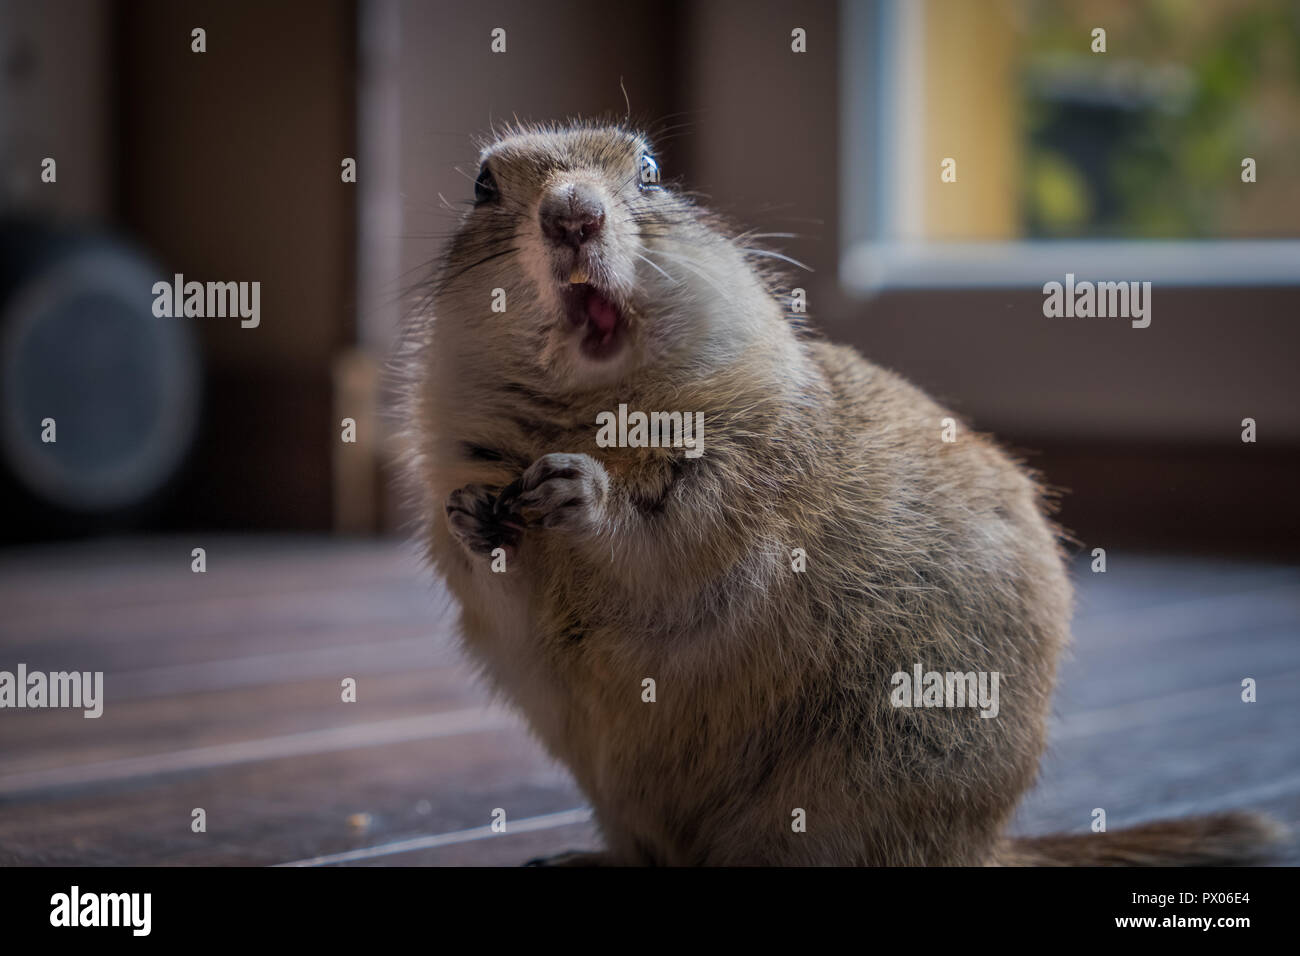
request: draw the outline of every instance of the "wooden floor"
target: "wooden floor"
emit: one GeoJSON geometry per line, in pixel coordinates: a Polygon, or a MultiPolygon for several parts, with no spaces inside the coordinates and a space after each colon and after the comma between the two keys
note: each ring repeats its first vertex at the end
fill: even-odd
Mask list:
{"type": "MultiPolygon", "coordinates": [[[[154,539],[0,552],[0,669],[105,671],[105,715],[95,721],[69,710],[0,710],[0,864],[188,864],[513,865],[538,855],[599,845],[581,796],[564,771],[548,760],[510,713],[489,701],[451,643],[447,599],[405,544],[227,537],[199,541],[154,539]],[[190,549],[206,547],[208,571],[191,573],[190,549]],[[342,678],[357,679],[357,702],[341,702],[342,678]],[[193,809],[206,810],[207,833],[191,832],[193,809]],[[507,814],[504,835],[489,828],[497,807],[507,814]]],[[[1094,807],[1106,808],[1110,828],[1157,817],[1240,807],[1262,808],[1300,828],[1300,567],[1111,554],[1105,575],[1076,568],[1080,594],[1075,654],[1063,671],[1050,749],[1038,789],[1026,800],[1015,824],[1020,832],[1086,831],[1094,807]],[[1258,703],[1240,702],[1241,678],[1257,679],[1258,703]]],[[[1300,863],[1294,844],[1282,861],[1300,863]]]]}

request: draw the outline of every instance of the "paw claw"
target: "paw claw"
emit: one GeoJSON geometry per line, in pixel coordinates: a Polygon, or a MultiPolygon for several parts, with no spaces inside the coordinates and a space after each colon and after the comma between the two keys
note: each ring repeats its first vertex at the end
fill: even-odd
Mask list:
{"type": "Polygon", "coordinates": [[[448,526],[454,536],[473,554],[487,555],[497,548],[505,548],[508,556],[515,552],[522,526],[518,515],[501,509],[497,495],[482,485],[470,485],[452,492],[445,505],[448,526]]]}
{"type": "Polygon", "coordinates": [[[600,463],[590,456],[556,453],[539,458],[521,477],[511,503],[518,506],[525,516],[547,529],[578,529],[594,522],[604,501],[608,486],[608,476],[600,463]]]}

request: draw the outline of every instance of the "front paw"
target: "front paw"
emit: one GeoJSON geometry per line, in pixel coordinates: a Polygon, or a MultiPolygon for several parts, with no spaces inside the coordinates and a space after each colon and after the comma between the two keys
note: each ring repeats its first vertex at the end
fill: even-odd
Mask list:
{"type": "Polygon", "coordinates": [[[517,481],[501,493],[502,506],[516,507],[531,522],[539,522],[546,529],[588,530],[599,523],[609,492],[609,477],[604,467],[590,455],[555,453],[544,456],[532,464],[517,481]]]}
{"type": "Polygon", "coordinates": [[[496,548],[504,548],[508,554],[514,554],[522,528],[522,520],[517,513],[501,506],[497,496],[484,486],[470,485],[455,491],[448,497],[445,507],[449,530],[473,554],[488,555],[496,548]]]}

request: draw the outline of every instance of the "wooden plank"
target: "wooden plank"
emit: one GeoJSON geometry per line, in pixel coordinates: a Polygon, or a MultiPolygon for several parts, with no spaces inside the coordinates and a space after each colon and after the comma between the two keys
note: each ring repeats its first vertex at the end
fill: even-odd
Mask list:
{"type": "Polygon", "coordinates": [[[60,767],[83,767],[93,764],[189,750],[243,744],[254,750],[261,739],[431,716],[440,711],[483,708],[487,699],[458,666],[420,669],[400,674],[358,678],[357,703],[342,702],[339,677],[263,687],[116,702],[110,699],[101,718],[85,719],[79,712],[59,709],[7,711],[0,725],[0,748],[6,756],[0,771],[0,794],[17,786],[14,776],[60,767]]]}
{"type": "MultiPolygon", "coordinates": [[[[27,795],[24,799],[0,804],[0,864],[261,865],[289,862],[388,842],[490,824],[494,808],[505,808],[508,821],[581,807],[584,803],[564,771],[544,756],[524,731],[511,728],[227,766],[208,770],[122,780],[87,789],[27,795]],[[207,833],[190,832],[191,810],[197,806],[207,810],[207,833]],[[352,823],[360,813],[368,818],[365,828],[352,823]]],[[[569,849],[563,837],[557,837],[552,853],[569,849]]]]}
{"type": "MultiPolygon", "coordinates": [[[[583,808],[507,821],[504,815],[490,824],[462,830],[391,841],[357,849],[280,864],[289,867],[311,867],[357,865],[374,865],[391,861],[394,857],[407,856],[409,866],[411,854],[420,854],[425,866],[429,864],[430,857],[453,848],[465,848],[472,844],[479,844],[470,851],[480,856],[490,841],[510,843],[513,862],[519,862],[519,836],[532,838],[526,845],[554,846],[556,835],[548,831],[570,830],[588,837],[595,832],[591,810],[583,808]]],[[[587,848],[599,847],[593,841],[587,848]]]]}
{"type": "MultiPolygon", "coordinates": [[[[593,824],[570,823],[484,836],[492,809],[505,806],[511,821],[579,809],[584,802],[565,772],[546,757],[517,720],[494,708],[451,638],[450,602],[409,547],[397,543],[205,536],[210,571],[202,576],[189,571],[189,538],[44,547],[0,554],[0,667],[21,660],[38,669],[105,670],[106,717],[89,721],[72,711],[7,711],[0,722],[0,863],[281,863],[327,858],[323,865],[510,865],[534,856],[596,846],[593,824]],[[189,810],[197,805],[209,810],[209,833],[189,833],[189,810]],[[341,676],[359,678],[358,703],[338,699],[341,676]]],[[[1162,816],[1247,806],[1269,810],[1300,829],[1300,571],[1284,565],[1111,553],[1105,576],[1076,561],[1079,607],[1073,656],[1063,666],[1042,780],[1015,818],[1021,833],[1087,829],[1093,806],[1106,807],[1112,827],[1162,816]],[[1242,676],[1259,680],[1259,703],[1240,702],[1242,676]]]]}

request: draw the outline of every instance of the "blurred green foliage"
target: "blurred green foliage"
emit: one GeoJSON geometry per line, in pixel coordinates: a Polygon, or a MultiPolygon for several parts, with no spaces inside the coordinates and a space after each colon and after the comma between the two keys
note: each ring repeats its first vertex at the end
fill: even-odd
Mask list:
{"type": "Polygon", "coordinates": [[[1300,235],[1300,190],[1293,185],[1300,174],[1300,3],[1293,0],[1139,0],[1127,2],[1027,2],[1021,87],[1024,144],[1022,212],[1027,236],[1158,238],[1205,238],[1250,235],[1300,235]],[[1277,185],[1269,197],[1242,193],[1241,162],[1246,155],[1258,160],[1261,183],[1267,175],[1277,185]],[[1107,53],[1090,52],[1092,28],[1107,29],[1107,53]]]}

